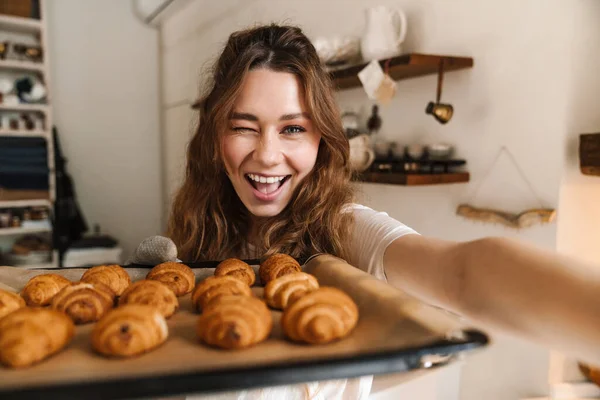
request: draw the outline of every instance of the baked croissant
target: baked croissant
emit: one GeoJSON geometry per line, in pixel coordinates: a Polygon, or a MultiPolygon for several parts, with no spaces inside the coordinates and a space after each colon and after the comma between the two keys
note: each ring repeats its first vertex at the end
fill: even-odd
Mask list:
{"type": "Polygon", "coordinates": [[[19,294],[4,290],[0,289],[0,319],[5,316],[19,309],[26,306],[25,301],[19,294]]]}
{"type": "Polygon", "coordinates": [[[49,305],[51,302],[53,297],[65,287],[69,285],[71,281],[57,274],[41,274],[30,279],[20,293],[27,305],[34,307],[40,307],[49,305]]]}
{"type": "Polygon", "coordinates": [[[147,279],[156,280],[165,284],[179,297],[191,292],[193,290],[195,283],[195,275],[191,268],[184,264],[175,262],[166,262],[161,264],[160,264],[151,269],[146,278],[147,279]]]}
{"type": "Polygon", "coordinates": [[[319,288],[318,280],[312,275],[302,272],[297,272],[284,275],[268,282],[264,290],[264,296],[267,303],[270,307],[281,310],[285,309],[289,303],[293,302],[307,293],[315,290],[319,288]]]}
{"type": "Polygon", "coordinates": [[[309,293],[295,301],[284,310],[281,322],[285,335],[295,341],[316,344],[328,343],[344,337],[355,327],[358,320],[358,308],[352,299],[341,290],[331,287],[322,287],[309,293]]]}
{"type": "Polygon", "coordinates": [[[192,293],[192,302],[196,310],[199,311],[203,310],[208,304],[212,300],[220,296],[227,295],[253,296],[252,289],[242,281],[236,278],[226,275],[222,276],[212,276],[205,279],[197,285],[192,293]]]}
{"type": "Polygon", "coordinates": [[[239,279],[245,282],[248,286],[252,286],[255,282],[255,274],[253,269],[246,263],[238,259],[232,258],[222,261],[216,268],[214,274],[216,276],[221,276],[226,275],[234,277],[239,279]]]}
{"type": "Polygon", "coordinates": [[[168,327],[165,319],[157,308],[149,305],[135,304],[126,304],[111,311],[106,315],[95,325],[91,334],[91,342],[93,349],[99,353],[107,356],[128,357],[138,355],[150,351],[166,341],[168,334],[168,327]]]}
{"type": "Polygon", "coordinates": [[[73,322],[63,313],[47,308],[32,308],[26,307],[13,312],[0,320],[0,363],[10,367],[26,367],[42,360],[57,352],[66,346],[74,336],[75,330],[73,322]]]}
{"type": "Polygon", "coordinates": [[[294,272],[301,272],[301,268],[298,262],[290,256],[283,254],[274,254],[266,260],[262,262],[259,269],[259,273],[262,283],[266,285],[270,281],[286,274],[294,272]]]}
{"type": "Polygon", "coordinates": [[[225,295],[217,298],[207,305],[199,319],[197,327],[198,337],[207,344],[226,349],[238,349],[248,347],[263,341],[268,337],[272,329],[272,316],[266,304],[260,299],[253,297],[230,295],[225,295]]]}
{"type": "Polygon", "coordinates": [[[52,301],[52,308],[65,313],[72,318],[76,324],[82,324],[97,321],[109,311],[114,306],[114,294],[110,288],[100,283],[91,284],[91,283],[80,282],[74,283],[66,287],[55,296],[52,301]]]}
{"type": "Polygon", "coordinates": [[[118,265],[102,265],[93,267],[86,271],[81,278],[81,282],[92,283],[100,283],[109,287],[113,291],[116,296],[120,296],[131,283],[131,278],[125,269],[118,265]]]}
{"type": "Polygon", "coordinates": [[[169,289],[166,285],[158,281],[150,280],[142,280],[134,283],[123,293],[119,300],[119,305],[130,304],[143,304],[156,307],[165,318],[172,316],[179,307],[179,302],[173,291],[169,289]]]}

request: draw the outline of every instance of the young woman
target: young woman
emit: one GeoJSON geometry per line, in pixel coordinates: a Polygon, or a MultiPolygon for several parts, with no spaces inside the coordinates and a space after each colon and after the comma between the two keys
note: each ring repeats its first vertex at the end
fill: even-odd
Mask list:
{"type": "MultiPolygon", "coordinates": [[[[253,258],[281,252],[297,257],[328,253],[344,258],[349,263],[427,302],[461,314],[486,327],[504,329],[600,364],[600,269],[590,268],[577,261],[500,238],[490,238],[460,243],[424,237],[385,214],[353,203],[348,142],[343,131],[330,80],[309,40],[295,27],[270,25],[233,33],[214,67],[213,80],[206,93],[197,131],[189,145],[185,180],[173,203],[168,235],[173,240],[156,257],[146,240],[136,252],[134,262],[158,262],[177,257],[187,261],[223,259],[227,257],[253,258]]],[[[365,378],[359,382],[322,384],[319,390],[333,390],[326,398],[365,398],[371,382],[365,378]]],[[[282,392],[273,392],[276,398],[282,398],[282,392]]]]}

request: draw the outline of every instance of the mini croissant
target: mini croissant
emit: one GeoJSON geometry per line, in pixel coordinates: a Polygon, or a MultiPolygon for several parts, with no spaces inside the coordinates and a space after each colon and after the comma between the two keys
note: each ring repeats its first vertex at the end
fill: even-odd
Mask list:
{"type": "Polygon", "coordinates": [[[131,283],[131,278],[125,269],[118,265],[103,265],[93,267],[86,271],[81,278],[81,282],[92,283],[100,283],[110,288],[116,296],[120,296],[131,283]]]}
{"type": "Polygon", "coordinates": [[[174,292],[161,282],[152,280],[142,280],[134,283],[123,293],[119,300],[119,305],[130,304],[143,304],[153,306],[157,308],[166,319],[172,316],[179,307],[179,302],[174,292]]]}
{"type": "Polygon", "coordinates": [[[21,295],[29,307],[40,307],[49,305],[56,294],[71,283],[69,280],[57,274],[41,274],[30,279],[21,292],[21,295]]]}
{"type": "Polygon", "coordinates": [[[66,346],[74,336],[75,328],[70,318],[63,313],[47,308],[32,308],[26,307],[13,312],[0,320],[0,363],[10,367],[26,367],[38,362],[56,353],[66,346]]]}
{"type": "Polygon", "coordinates": [[[195,287],[192,296],[192,302],[196,310],[199,311],[203,310],[212,300],[220,296],[227,295],[254,296],[253,295],[252,291],[248,285],[239,279],[226,275],[222,276],[214,276],[206,278],[195,287]]]}
{"type": "Polygon", "coordinates": [[[262,283],[266,285],[270,281],[286,274],[296,272],[301,272],[301,268],[298,262],[290,256],[285,254],[274,254],[260,264],[259,273],[262,283]]]}
{"type": "Polygon", "coordinates": [[[198,337],[207,344],[226,349],[238,349],[245,348],[264,341],[269,335],[272,329],[272,316],[266,304],[260,299],[253,297],[230,295],[226,295],[217,298],[208,305],[204,310],[198,321],[197,328],[198,337]]]}
{"type": "Polygon", "coordinates": [[[228,275],[239,279],[245,282],[248,286],[252,286],[255,282],[255,274],[253,269],[246,263],[238,259],[232,258],[222,261],[216,268],[214,274],[216,276],[228,275]]]}
{"type": "Polygon", "coordinates": [[[5,316],[21,308],[27,306],[24,300],[19,294],[0,289],[0,319],[5,316]]]}
{"type": "Polygon", "coordinates": [[[91,343],[94,350],[103,355],[119,357],[130,357],[150,351],[165,342],[168,336],[168,327],[165,319],[159,311],[153,306],[138,304],[126,304],[111,311],[96,324],[91,334],[91,343]]]}
{"type": "Polygon", "coordinates": [[[195,275],[191,268],[184,264],[175,262],[166,262],[153,267],[145,278],[147,279],[160,281],[166,285],[179,297],[191,292],[193,290],[195,283],[195,275]]]}
{"type": "Polygon", "coordinates": [[[294,341],[312,344],[322,344],[331,342],[342,338],[349,334],[356,325],[358,320],[358,308],[352,299],[341,290],[331,287],[322,287],[307,294],[294,302],[285,309],[281,320],[283,329],[287,337],[294,341]]]}
{"type": "Polygon", "coordinates": [[[76,324],[82,324],[97,321],[109,311],[114,306],[114,294],[111,289],[106,286],[99,283],[94,284],[82,282],[78,282],[66,287],[53,298],[52,303],[52,308],[65,313],[72,318],[76,324]]]}
{"type": "Polygon", "coordinates": [[[319,288],[318,280],[312,275],[302,272],[297,272],[284,275],[268,282],[264,290],[264,296],[269,306],[275,309],[283,310],[292,302],[306,294],[319,288]]]}

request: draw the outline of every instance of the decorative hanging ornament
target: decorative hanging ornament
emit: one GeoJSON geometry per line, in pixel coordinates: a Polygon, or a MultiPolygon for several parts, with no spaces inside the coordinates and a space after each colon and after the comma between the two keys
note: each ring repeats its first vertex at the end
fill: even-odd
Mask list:
{"type": "Polygon", "coordinates": [[[551,223],[555,220],[557,213],[555,209],[544,207],[542,201],[535,191],[533,186],[527,178],[513,156],[507,148],[503,146],[487,171],[481,179],[479,184],[471,197],[471,200],[475,197],[484,180],[490,173],[502,154],[506,154],[509,158],[516,168],[522,179],[527,185],[530,191],[540,204],[540,208],[534,208],[525,210],[519,213],[512,213],[494,209],[477,207],[467,203],[459,205],[456,210],[456,214],[468,219],[493,224],[497,223],[515,229],[527,228],[539,224],[551,223]]]}

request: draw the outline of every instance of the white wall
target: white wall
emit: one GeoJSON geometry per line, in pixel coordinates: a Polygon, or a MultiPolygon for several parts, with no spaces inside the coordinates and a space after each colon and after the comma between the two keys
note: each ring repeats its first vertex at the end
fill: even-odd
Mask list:
{"type": "MultiPolygon", "coordinates": [[[[421,187],[403,187],[379,185],[362,185],[363,198],[366,204],[385,211],[424,234],[455,240],[468,240],[490,235],[510,236],[548,248],[555,248],[556,224],[519,231],[465,221],[454,215],[456,206],[463,201],[472,201],[475,205],[500,208],[516,212],[539,205],[506,157],[484,182],[480,180],[502,145],[509,148],[546,207],[558,207],[560,182],[565,160],[564,142],[571,119],[569,94],[573,61],[570,55],[574,29],[589,29],[594,19],[582,21],[575,16],[590,12],[591,1],[539,0],[493,2],[472,0],[381,0],[376,3],[400,7],[408,13],[409,31],[405,51],[472,56],[475,60],[474,69],[446,74],[443,99],[455,106],[455,118],[443,127],[424,114],[425,105],[435,96],[436,77],[432,76],[398,82],[397,98],[382,111],[385,136],[401,143],[446,141],[457,145],[458,155],[467,159],[472,177],[470,184],[421,187]],[[480,184],[478,195],[473,199],[473,191],[480,184]]],[[[165,120],[165,187],[167,200],[180,182],[186,142],[189,136],[191,114],[188,103],[196,98],[201,68],[211,62],[231,32],[258,22],[283,22],[301,25],[309,36],[341,34],[360,34],[363,24],[363,9],[375,3],[367,0],[219,1],[197,0],[164,22],[161,33],[163,109],[165,120]]],[[[496,336],[494,344],[486,351],[469,358],[462,372],[461,400],[507,399],[546,394],[549,351],[511,337],[496,336]]],[[[369,104],[360,88],[338,94],[340,106],[367,110],[369,104]]],[[[449,398],[440,394],[430,398],[449,398]]]]}
{"type": "MultiPolygon", "coordinates": [[[[578,155],[579,135],[583,133],[600,133],[600,110],[598,106],[598,93],[600,93],[600,28],[600,2],[592,0],[584,0],[585,7],[579,7],[574,13],[574,20],[578,29],[574,29],[571,51],[565,55],[578,61],[572,65],[570,90],[567,94],[569,101],[568,135],[565,148],[566,162],[560,193],[560,211],[562,216],[559,221],[557,235],[557,249],[561,252],[600,265],[600,191],[600,177],[585,176],[580,173],[578,155]]],[[[550,380],[553,383],[584,380],[575,361],[556,352],[552,358],[550,380]]]]}
{"type": "Polygon", "coordinates": [[[159,93],[158,34],[156,30],[146,27],[134,17],[131,2],[120,0],[52,0],[47,2],[50,52],[51,58],[51,85],[55,122],[58,128],[64,152],[69,161],[68,170],[72,175],[81,207],[90,226],[98,222],[104,231],[120,240],[127,256],[144,237],[160,233],[162,213],[161,206],[159,132],[159,93]]]}

